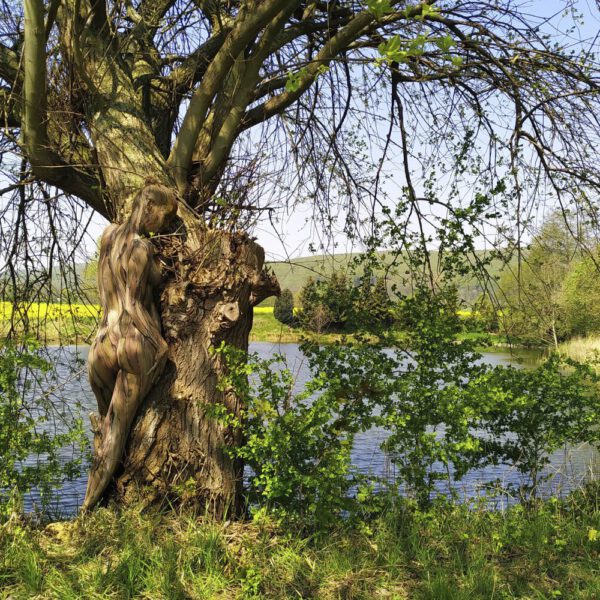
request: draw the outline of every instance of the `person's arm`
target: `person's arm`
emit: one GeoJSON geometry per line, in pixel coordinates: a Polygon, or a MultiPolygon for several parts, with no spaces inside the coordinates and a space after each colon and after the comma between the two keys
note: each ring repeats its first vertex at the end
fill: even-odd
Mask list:
{"type": "Polygon", "coordinates": [[[107,279],[114,278],[110,264],[110,257],[112,250],[112,245],[114,242],[114,234],[118,227],[117,225],[111,223],[104,231],[101,237],[97,269],[97,283],[100,303],[102,311],[102,323],[106,322],[111,303],[108,294],[108,290],[114,289],[114,284],[108,284],[107,279]]]}
{"type": "Polygon", "coordinates": [[[153,267],[153,258],[151,250],[143,240],[139,239],[132,241],[132,248],[127,267],[127,284],[124,302],[124,308],[130,315],[134,324],[141,334],[158,347],[157,335],[160,338],[160,322],[155,323],[145,305],[145,298],[149,292],[148,287],[150,283],[150,271],[153,267]]]}

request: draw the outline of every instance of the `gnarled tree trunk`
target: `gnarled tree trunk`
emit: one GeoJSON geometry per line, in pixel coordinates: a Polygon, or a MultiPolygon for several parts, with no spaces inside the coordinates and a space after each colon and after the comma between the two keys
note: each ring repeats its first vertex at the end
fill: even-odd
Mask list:
{"type": "Polygon", "coordinates": [[[170,501],[192,503],[220,517],[226,514],[237,515],[243,510],[242,487],[243,464],[228,455],[227,449],[240,444],[242,432],[227,426],[211,415],[210,405],[220,404],[236,415],[240,415],[240,401],[232,392],[218,390],[218,381],[225,368],[222,356],[211,351],[223,342],[247,351],[254,304],[279,291],[277,281],[263,270],[264,250],[244,234],[205,230],[190,221],[185,225],[185,237],[167,236],[162,248],[164,283],[160,299],[163,334],[169,345],[168,361],[160,381],[144,400],[132,427],[120,472],[111,491],[122,503],[142,498],[150,502],[170,501]]]}

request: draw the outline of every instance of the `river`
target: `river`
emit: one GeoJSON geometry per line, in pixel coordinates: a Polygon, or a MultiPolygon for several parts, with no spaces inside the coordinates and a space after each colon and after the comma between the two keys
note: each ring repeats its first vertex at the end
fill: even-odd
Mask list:
{"type": "MultiPolygon", "coordinates": [[[[87,380],[85,365],[88,347],[69,347],[65,348],[48,348],[49,354],[56,365],[56,380],[43,383],[45,394],[50,388],[50,396],[56,400],[56,405],[67,411],[61,418],[69,419],[80,416],[88,423],[88,414],[97,410],[95,400],[87,380]]],[[[541,492],[545,495],[561,495],[578,486],[587,479],[600,474],[600,460],[597,450],[586,443],[555,452],[551,457],[550,469],[552,477],[541,492]]],[[[374,428],[357,436],[352,453],[352,463],[362,472],[382,476],[394,482],[395,476],[393,465],[380,447],[387,435],[386,430],[374,428]]],[[[487,482],[498,480],[502,486],[521,483],[521,475],[515,468],[500,465],[472,471],[460,482],[453,486],[463,499],[478,498],[485,494],[487,482]]],[[[301,387],[311,375],[297,344],[275,344],[267,342],[253,342],[249,349],[263,358],[270,357],[276,352],[286,356],[288,367],[297,375],[297,386],[301,387]]],[[[76,513],[84,498],[87,476],[85,472],[80,478],[66,482],[57,492],[49,509],[51,514],[66,517],[76,513]]],[[[504,352],[482,354],[482,361],[491,365],[524,365],[515,356],[504,352]]],[[[25,511],[33,511],[39,506],[39,494],[34,491],[25,498],[25,511]]],[[[496,507],[502,506],[515,500],[507,496],[495,498],[496,507]]],[[[66,449],[62,455],[65,460],[72,458],[72,450],[66,449]]],[[[439,489],[440,494],[446,491],[443,484],[439,489]]],[[[31,393],[40,393],[42,389],[33,389],[31,393]]]]}

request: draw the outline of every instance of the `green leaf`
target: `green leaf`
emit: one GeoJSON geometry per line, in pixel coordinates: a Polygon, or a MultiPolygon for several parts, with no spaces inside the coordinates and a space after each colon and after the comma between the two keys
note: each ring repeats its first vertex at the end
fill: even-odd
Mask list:
{"type": "Polygon", "coordinates": [[[450,35],[443,36],[445,37],[435,39],[435,43],[438,47],[438,48],[444,52],[447,52],[456,44],[450,35]]]}
{"type": "Polygon", "coordinates": [[[368,0],[366,1],[368,11],[372,13],[378,20],[385,15],[390,13],[394,10],[391,5],[390,0],[368,0]]]}
{"type": "Polygon", "coordinates": [[[288,92],[296,92],[300,88],[303,79],[307,73],[307,68],[303,66],[303,68],[295,72],[290,71],[288,74],[285,86],[285,90],[288,92]]]}

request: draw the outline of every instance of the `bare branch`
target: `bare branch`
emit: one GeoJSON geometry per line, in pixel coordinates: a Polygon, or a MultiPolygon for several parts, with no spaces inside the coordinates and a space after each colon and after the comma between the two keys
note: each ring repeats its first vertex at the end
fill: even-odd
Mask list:
{"type": "MultiPolygon", "coordinates": [[[[172,170],[179,189],[184,190],[187,184],[187,178],[195,145],[210,104],[216,93],[221,82],[233,64],[236,57],[256,35],[259,30],[263,27],[283,8],[289,4],[290,0],[265,0],[257,6],[253,5],[243,10],[238,15],[234,26],[220,49],[208,68],[200,85],[193,95],[188,108],[180,131],[168,160],[168,165],[172,170]]],[[[297,0],[291,3],[296,4],[297,0]]]]}
{"type": "MultiPolygon", "coordinates": [[[[364,32],[366,28],[376,20],[375,15],[368,9],[355,15],[339,32],[326,42],[315,58],[303,69],[298,83],[294,90],[287,91],[271,98],[262,104],[249,110],[244,117],[242,123],[242,129],[246,129],[271,117],[280,113],[300,98],[310,87],[323,69],[364,32]]],[[[435,0],[428,0],[410,9],[386,16],[386,23],[413,18],[421,14],[423,6],[433,4],[435,0]]]]}

